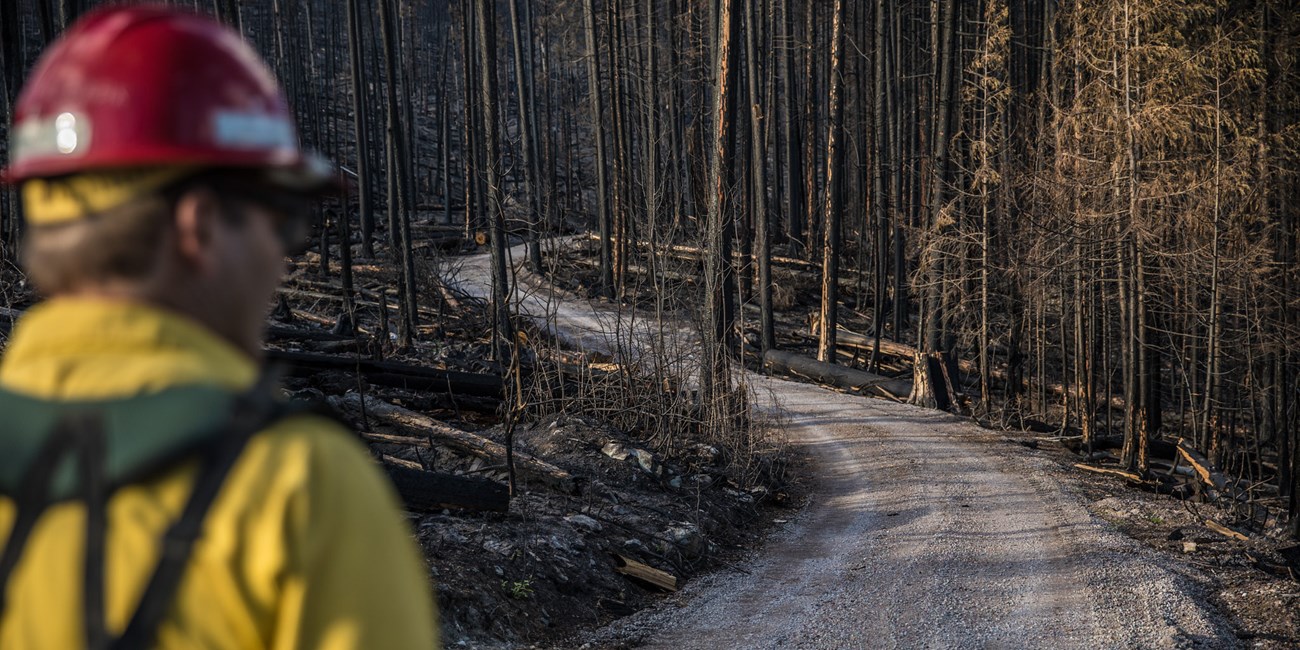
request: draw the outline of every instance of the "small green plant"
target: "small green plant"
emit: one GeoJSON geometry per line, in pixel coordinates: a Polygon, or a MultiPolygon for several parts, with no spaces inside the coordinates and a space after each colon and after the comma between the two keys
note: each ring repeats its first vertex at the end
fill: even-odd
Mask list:
{"type": "Polygon", "coordinates": [[[1165,522],[1163,518],[1157,515],[1150,515],[1148,518],[1151,523],[1157,525],[1163,525],[1165,522]]]}
{"type": "Polygon", "coordinates": [[[525,600],[531,598],[534,593],[530,578],[518,581],[502,581],[501,586],[511,597],[517,600],[525,600]]]}

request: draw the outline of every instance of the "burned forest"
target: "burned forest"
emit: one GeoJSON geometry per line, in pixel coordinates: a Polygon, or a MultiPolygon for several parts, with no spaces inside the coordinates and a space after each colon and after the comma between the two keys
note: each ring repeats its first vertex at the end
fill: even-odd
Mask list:
{"type": "MultiPolygon", "coordinates": [[[[1300,9],[1285,0],[176,0],[236,28],[264,55],[289,96],[303,143],[337,163],[347,187],[312,210],[312,245],[295,258],[268,316],[267,359],[284,367],[290,395],[326,404],[353,427],[398,488],[432,571],[448,644],[569,643],[572,635],[644,609],[716,570],[744,563],[836,477],[797,434],[775,376],[872,403],[905,404],[981,427],[994,443],[1045,454],[1080,495],[1141,500],[1145,521],[1117,526],[1160,552],[1192,554],[1165,512],[1191,512],[1186,524],[1233,550],[1204,562],[1247,566],[1294,586],[1300,565],[1300,9]]],[[[95,0],[0,1],[0,154],[6,154],[18,93],[42,50],[95,0]]],[[[22,276],[22,192],[0,186],[0,339],[39,297],[22,276]]],[[[1300,601],[1291,600],[1275,638],[1300,642],[1300,601]]],[[[1251,634],[1253,619],[1221,602],[1251,634]]]]}

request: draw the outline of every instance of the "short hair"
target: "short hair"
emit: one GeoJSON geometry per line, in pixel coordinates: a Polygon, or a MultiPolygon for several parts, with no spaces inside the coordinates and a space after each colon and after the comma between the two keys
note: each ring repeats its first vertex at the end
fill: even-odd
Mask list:
{"type": "Polygon", "coordinates": [[[139,198],[89,217],[48,225],[29,225],[25,232],[21,252],[22,264],[29,279],[40,292],[48,296],[72,292],[79,288],[109,280],[139,281],[152,273],[159,263],[162,244],[173,222],[174,201],[160,193],[139,198]]]}
{"type": "Polygon", "coordinates": [[[174,212],[178,200],[189,191],[200,189],[212,190],[218,205],[220,219],[232,225],[241,226],[245,215],[231,203],[242,195],[264,191],[266,187],[256,170],[218,168],[203,171],[183,178],[157,191],[146,194],[120,205],[83,218],[47,225],[27,225],[21,250],[21,261],[29,279],[43,295],[59,295],[107,280],[139,281],[148,276],[159,263],[162,245],[174,222],[174,212]]]}

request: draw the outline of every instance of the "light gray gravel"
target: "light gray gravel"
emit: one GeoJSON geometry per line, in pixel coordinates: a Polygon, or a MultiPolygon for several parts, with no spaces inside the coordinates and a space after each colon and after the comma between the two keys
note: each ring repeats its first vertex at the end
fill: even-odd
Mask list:
{"type": "MultiPolygon", "coordinates": [[[[697,580],[661,605],[620,620],[590,635],[583,647],[703,648],[1238,648],[1229,625],[1205,602],[1195,582],[1173,563],[1119,533],[1094,515],[1054,477],[1052,461],[992,443],[996,435],[945,413],[879,400],[845,395],[795,382],[749,375],[758,395],[788,422],[788,437],[809,454],[816,477],[810,505],[741,570],[717,573],[697,580]]],[[[551,326],[599,349],[601,326],[612,318],[587,304],[570,302],[545,308],[551,326]]],[[[486,263],[470,257],[460,271],[459,289],[478,295],[486,295],[486,263]]],[[[523,301],[525,311],[540,309],[537,296],[523,301]]]]}
{"type": "Polygon", "coordinates": [[[690,585],[677,602],[636,614],[592,635],[589,648],[626,644],[648,648],[1145,648],[1236,647],[1231,628],[1200,599],[1196,585],[1170,564],[1095,518],[1053,478],[1047,461],[990,444],[991,434],[947,414],[899,404],[832,393],[813,386],[772,379],[760,380],[782,403],[790,423],[790,437],[811,454],[818,477],[810,506],[740,572],[715,574],[690,585]]]}

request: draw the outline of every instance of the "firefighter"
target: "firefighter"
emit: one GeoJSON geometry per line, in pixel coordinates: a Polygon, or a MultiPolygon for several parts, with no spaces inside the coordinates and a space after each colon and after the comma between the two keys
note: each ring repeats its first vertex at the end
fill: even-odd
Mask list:
{"type": "Polygon", "coordinates": [[[428,574],[391,487],[359,442],[335,422],[278,402],[260,363],[265,312],[285,269],[285,255],[305,239],[306,208],[337,178],[327,164],[300,149],[286,99],[265,64],[239,35],[208,18],[162,6],[113,7],[88,14],[46,51],[19,96],[5,182],[19,186],[27,218],[22,260],[29,278],[46,298],[17,322],[0,367],[0,647],[6,650],[88,648],[436,648],[438,628],[428,574]]]}

